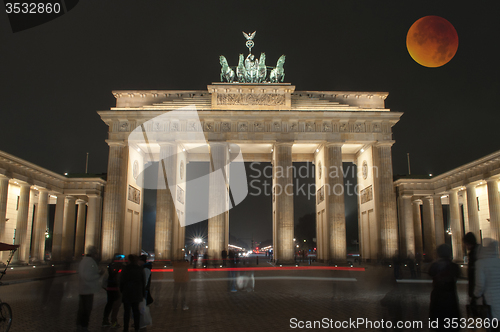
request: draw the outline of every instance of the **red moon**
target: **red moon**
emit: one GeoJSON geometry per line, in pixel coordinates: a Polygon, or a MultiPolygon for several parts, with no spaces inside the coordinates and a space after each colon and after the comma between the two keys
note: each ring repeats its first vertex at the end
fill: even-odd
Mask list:
{"type": "Polygon", "coordinates": [[[406,42],[408,51],[411,57],[419,64],[426,67],[440,67],[447,63],[453,58],[457,51],[458,47],[458,36],[456,31],[452,24],[445,19],[438,16],[426,16],[416,21],[409,29],[406,42]]]}

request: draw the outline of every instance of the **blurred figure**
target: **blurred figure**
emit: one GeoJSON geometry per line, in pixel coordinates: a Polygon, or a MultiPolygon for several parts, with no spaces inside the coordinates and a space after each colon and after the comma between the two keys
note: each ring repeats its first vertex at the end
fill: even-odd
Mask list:
{"type": "Polygon", "coordinates": [[[234,271],[235,265],[235,254],[234,250],[230,250],[228,255],[229,259],[229,271],[228,275],[229,281],[229,290],[232,292],[237,292],[236,285],[236,272],[234,271]]]}
{"type": "Polygon", "coordinates": [[[476,263],[475,276],[475,282],[474,297],[484,297],[484,302],[489,305],[490,305],[492,318],[500,319],[500,261],[498,249],[498,242],[492,239],[483,239],[484,246],[479,251],[476,263]]]}
{"type": "Polygon", "coordinates": [[[107,293],[107,302],[104,311],[102,326],[105,327],[110,326],[114,328],[118,328],[122,326],[118,324],[117,316],[121,305],[121,295],[119,287],[119,276],[122,270],[123,266],[123,262],[124,256],[120,254],[115,254],[112,262],[108,265],[107,269],[107,273],[104,277],[103,282],[103,287],[107,293]],[[111,322],[108,320],[111,313],[111,322]]]}
{"type": "Polygon", "coordinates": [[[174,310],[177,309],[179,292],[180,292],[182,309],[187,311],[189,308],[186,303],[186,295],[188,287],[189,277],[188,266],[189,268],[189,262],[182,258],[173,263],[174,288],[173,303],[174,310]]]}
{"type": "Polygon", "coordinates": [[[422,276],[421,275],[422,256],[419,252],[418,252],[417,252],[415,257],[416,267],[416,272],[418,277],[422,276]]]}
{"type": "Polygon", "coordinates": [[[88,331],[88,326],[93,303],[94,294],[98,292],[100,288],[99,280],[104,271],[99,270],[98,265],[96,261],[98,252],[96,246],[89,246],[87,249],[87,253],[80,263],[78,270],[79,292],[79,305],[77,317],[77,330],[84,332],[88,331]]]}
{"type": "Polygon", "coordinates": [[[412,252],[410,252],[407,259],[407,264],[410,271],[411,279],[415,279],[416,277],[415,264],[415,260],[414,256],[412,252]]]}
{"type": "Polygon", "coordinates": [[[129,262],[123,269],[122,273],[121,273],[120,288],[122,295],[122,300],[124,307],[124,332],[128,332],[130,317],[130,311],[132,308],[134,319],[134,325],[135,331],[139,331],[140,325],[140,317],[139,304],[144,299],[146,282],[145,275],[141,266],[139,266],[139,258],[135,255],[128,255],[129,262]]]}
{"type": "Polygon", "coordinates": [[[396,250],[394,255],[393,258],[394,273],[395,279],[401,279],[401,273],[400,269],[401,261],[399,256],[399,252],[400,251],[396,250]]]}
{"type": "Polygon", "coordinates": [[[223,252],[221,254],[222,260],[222,266],[224,266],[225,268],[228,254],[226,249],[225,249],[221,251],[223,252]]]}
{"type": "Polygon", "coordinates": [[[431,293],[430,306],[430,319],[433,321],[437,319],[439,320],[439,324],[437,330],[449,331],[451,329],[445,329],[444,321],[445,317],[451,319],[455,318],[460,319],[459,304],[456,286],[456,282],[460,275],[460,270],[458,265],[452,262],[452,251],[450,246],[446,244],[442,244],[437,249],[438,260],[433,263],[429,269],[429,274],[433,279],[433,289],[431,293]]]}
{"type": "Polygon", "coordinates": [[[195,269],[197,267],[197,263],[199,255],[199,254],[198,250],[196,250],[193,256],[193,264],[195,269]]]}
{"type": "Polygon", "coordinates": [[[477,257],[479,249],[475,235],[471,231],[464,236],[463,241],[464,245],[468,252],[468,268],[467,272],[468,278],[468,292],[470,300],[470,305],[475,305],[475,299],[474,295],[475,285],[475,265],[478,257],[477,257]]]}
{"type": "Polygon", "coordinates": [[[208,266],[208,251],[205,251],[203,255],[203,258],[202,263],[204,268],[207,268],[208,266]]]}
{"type": "Polygon", "coordinates": [[[145,297],[141,303],[140,311],[141,315],[140,320],[140,327],[141,329],[147,326],[152,325],[152,321],[150,313],[149,306],[153,301],[150,291],[152,262],[147,262],[148,255],[140,255],[139,263],[142,267],[144,272],[146,285],[145,286],[145,297]]]}

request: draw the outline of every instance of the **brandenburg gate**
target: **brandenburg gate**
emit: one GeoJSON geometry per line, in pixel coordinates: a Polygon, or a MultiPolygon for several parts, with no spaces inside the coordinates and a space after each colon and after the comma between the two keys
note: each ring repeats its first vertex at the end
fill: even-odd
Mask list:
{"type": "Polygon", "coordinates": [[[265,66],[265,53],[258,60],[251,52],[253,35],[245,34],[250,52],[246,58],[242,54],[235,70],[228,66],[226,58],[221,56],[221,83],[212,83],[204,90],[127,90],[113,91],[116,101],[116,107],[98,113],[109,128],[108,138],[109,152],[107,184],[105,188],[102,227],[102,259],[110,259],[115,252],[136,253],[141,248],[144,189],[149,165],[155,163],[159,166],[153,173],[158,176],[155,236],[156,259],[173,259],[184,249],[184,227],[191,222],[186,219],[186,165],[191,162],[210,162],[208,229],[208,247],[210,259],[220,259],[221,251],[228,248],[230,208],[243,199],[234,188],[235,180],[241,188],[242,180],[229,175],[231,169],[244,161],[271,162],[273,167],[273,238],[274,258],[285,263],[294,260],[293,175],[290,169],[293,162],[311,162],[315,163],[317,251],[319,261],[346,261],[346,234],[342,162],[352,162],[358,165],[358,206],[361,249],[365,259],[390,258],[398,248],[398,227],[391,158],[392,126],[398,122],[402,114],[385,108],[386,92],[296,91],[294,85],[284,82],[284,56],[280,57],[275,68],[265,66]]]}

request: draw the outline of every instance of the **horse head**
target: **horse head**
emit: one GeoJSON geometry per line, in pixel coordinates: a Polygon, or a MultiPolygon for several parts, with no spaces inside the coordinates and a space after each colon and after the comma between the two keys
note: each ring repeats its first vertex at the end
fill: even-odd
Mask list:
{"type": "Polygon", "coordinates": [[[221,55],[219,58],[221,66],[228,66],[227,60],[226,60],[225,56],[221,55]]]}

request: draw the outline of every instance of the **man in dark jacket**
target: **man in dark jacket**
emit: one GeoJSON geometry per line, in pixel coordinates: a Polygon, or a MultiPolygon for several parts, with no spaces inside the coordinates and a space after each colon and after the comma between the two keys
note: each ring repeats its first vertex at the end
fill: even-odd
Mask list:
{"type": "Polygon", "coordinates": [[[106,281],[104,287],[107,293],[107,302],[104,311],[102,327],[110,326],[114,328],[119,328],[120,326],[117,321],[117,317],[121,303],[121,296],[119,288],[119,276],[121,273],[123,266],[123,261],[125,256],[117,253],[114,257],[112,261],[108,266],[107,271],[107,278],[104,280],[106,281]],[[109,317],[111,313],[111,322],[109,322],[109,317]]]}
{"type": "Polygon", "coordinates": [[[124,305],[124,332],[128,332],[130,316],[130,309],[132,309],[134,318],[134,325],[135,331],[139,331],[140,325],[140,318],[139,305],[145,296],[145,288],[146,284],[145,275],[142,267],[138,265],[139,258],[135,255],[128,255],[129,263],[124,268],[121,274],[120,286],[120,290],[122,294],[122,301],[124,305]]]}

